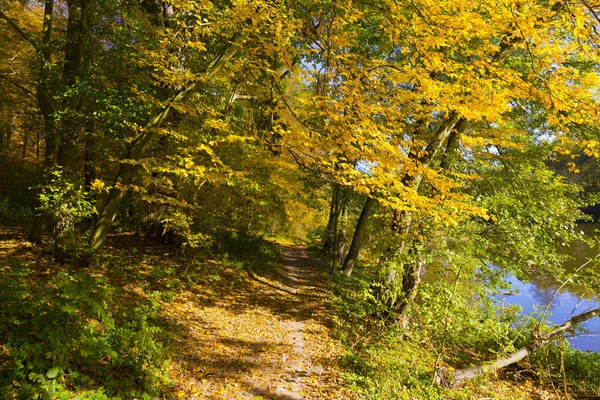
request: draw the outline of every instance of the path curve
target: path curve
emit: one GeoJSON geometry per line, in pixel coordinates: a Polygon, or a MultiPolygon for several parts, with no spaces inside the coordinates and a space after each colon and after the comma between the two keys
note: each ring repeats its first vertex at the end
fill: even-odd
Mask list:
{"type": "Polygon", "coordinates": [[[188,400],[211,399],[299,400],[326,399],[354,400],[356,396],[347,390],[340,378],[335,362],[341,353],[340,345],[331,338],[328,325],[330,309],[327,303],[327,268],[312,258],[305,247],[297,245],[280,245],[283,259],[279,267],[256,268],[243,279],[240,275],[223,276],[224,272],[216,266],[221,278],[213,284],[203,285],[191,296],[178,298],[172,306],[184,309],[186,314],[185,331],[174,340],[182,355],[182,359],[175,369],[182,374],[176,379],[181,384],[178,389],[188,400]],[[241,281],[229,290],[222,284],[236,279],[241,281]]]}

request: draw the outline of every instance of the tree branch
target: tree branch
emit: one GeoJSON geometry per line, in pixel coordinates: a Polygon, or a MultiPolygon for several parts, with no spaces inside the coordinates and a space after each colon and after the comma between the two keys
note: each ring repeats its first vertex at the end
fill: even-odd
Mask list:
{"type": "Polygon", "coordinates": [[[558,338],[568,332],[572,332],[582,323],[594,317],[600,316],[600,306],[575,316],[570,319],[561,325],[557,326],[549,332],[538,336],[534,336],[528,344],[517,351],[504,358],[500,358],[492,362],[477,366],[451,372],[440,370],[435,379],[438,384],[448,387],[455,387],[460,385],[466,380],[472,379],[481,375],[497,371],[521,360],[545,345],[558,338]]]}
{"type": "Polygon", "coordinates": [[[17,23],[11,18],[9,17],[0,9],[0,18],[5,20],[24,40],[31,44],[34,49],[39,53],[39,47],[38,43],[23,30],[19,27],[17,23]]]}
{"type": "Polygon", "coordinates": [[[36,99],[36,95],[31,91],[25,87],[20,84],[13,81],[4,75],[2,74],[0,74],[0,78],[3,79],[11,84],[25,92],[25,93],[33,99],[35,100],[36,99]]]}

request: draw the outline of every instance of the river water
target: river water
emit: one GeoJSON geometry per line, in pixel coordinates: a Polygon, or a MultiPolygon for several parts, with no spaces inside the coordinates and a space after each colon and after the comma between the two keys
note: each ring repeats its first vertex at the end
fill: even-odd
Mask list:
{"type": "MultiPolygon", "coordinates": [[[[561,288],[561,283],[546,279],[530,277],[528,282],[521,281],[513,276],[508,276],[507,281],[511,283],[513,288],[510,292],[515,294],[502,295],[499,301],[505,305],[520,305],[523,309],[523,314],[535,312],[543,312],[548,304],[549,321],[556,324],[562,324],[573,316],[586,311],[592,308],[600,306],[600,287],[592,292],[576,285],[568,284],[561,288]]],[[[589,332],[579,334],[575,338],[568,336],[572,347],[580,350],[600,352],[600,318],[596,317],[581,325],[589,332]]],[[[569,248],[569,252],[575,259],[564,264],[564,268],[568,271],[574,271],[590,258],[595,258],[600,252],[597,244],[592,248],[584,243],[577,243],[569,248]]],[[[598,236],[595,230],[600,230],[600,224],[592,223],[579,225],[578,228],[590,236],[598,236]]],[[[594,267],[596,273],[600,273],[600,261],[589,265],[594,267]]]]}

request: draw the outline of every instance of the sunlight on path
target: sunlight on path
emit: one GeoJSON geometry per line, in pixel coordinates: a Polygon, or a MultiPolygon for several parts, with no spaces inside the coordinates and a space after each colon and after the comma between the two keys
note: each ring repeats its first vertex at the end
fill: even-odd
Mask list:
{"type": "Polygon", "coordinates": [[[225,279],[198,286],[194,291],[183,294],[171,303],[172,315],[177,318],[181,332],[172,339],[178,352],[173,365],[176,397],[187,399],[266,399],[278,400],[321,399],[355,399],[343,386],[333,363],[340,353],[340,349],[330,337],[326,324],[326,291],[324,278],[317,262],[310,259],[306,249],[298,246],[282,246],[284,260],[281,267],[243,276],[227,291],[225,279]]]}

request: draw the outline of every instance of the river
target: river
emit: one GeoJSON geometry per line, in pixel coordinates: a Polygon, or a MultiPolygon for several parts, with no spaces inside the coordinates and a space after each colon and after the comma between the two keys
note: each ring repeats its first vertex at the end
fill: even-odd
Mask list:
{"type": "MultiPolygon", "coordinates": [[[[592,308],[600,306],[600,288],[591,293],[576,285],[568,284],[561,288],[561,283],[532,277],[527,282],[521,281],[513,276],[508,276],[507,281],[512,284],[514,294],[503,295],[499,298],[502,305],[521,305],[524,314],[545,310],[547,304],[551,304],[548,310],[550,322],[557,324],[562,324],[575,315],[586,311],[592,308]]],[[[600,318],[595,318],[582,325],[590,333],[581,333],[574,337],[568,337],[572,347],[580,350],[600,352],[600,318]]],[[[591,248],[584,243],[576,243],[569,248],[569,252],[575,259],[564,264],[564,268],[568,271],[574,271],[588,259],[596,257],[600,251],[597,245],[591,248]]],[[[580,224],[578,228],[590,236],[598,236],[595,230],[600,230],[600,224],[596,223],[580,224]]],[[[600,263],[595,263],[595,272],[600,273],[600,263]]]]}

